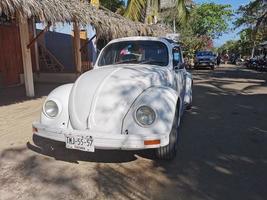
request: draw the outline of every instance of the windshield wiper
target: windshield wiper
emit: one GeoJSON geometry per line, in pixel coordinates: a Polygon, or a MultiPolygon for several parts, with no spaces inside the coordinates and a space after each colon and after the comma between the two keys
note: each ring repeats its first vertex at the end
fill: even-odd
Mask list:
{"type": "Polygon", "coordinates": [[[165,65],[165,62],[164,61],[150,60],[146,60],[140,63],[141,64],[154,64],[155,65],[156,64],[161,65],[165,65]]]}
{"type": "Polygon", "coordinates": [[[136,59],[132,59],[130,60],[126,60],[113,63],[116,64],[120,64],[132,62],[137,62],[137,60],[136,59]]]}

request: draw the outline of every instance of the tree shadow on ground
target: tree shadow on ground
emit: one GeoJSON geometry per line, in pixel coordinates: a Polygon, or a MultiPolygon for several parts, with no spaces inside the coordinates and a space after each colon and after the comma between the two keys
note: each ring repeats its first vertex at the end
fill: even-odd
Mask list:
{"type": "Polygon", "coordinates": [[[267,131],[266,118],[267,110],[266,105],[267,95],[262,94],[256,95],[234,94],[232,90],[228,95],[226,90],[221,95],[217,90],[215,95],[213,89],[195,85],[194,105],[196,105],[192,110],[184,116],[181,127],[181,138],[179,152],[177,158],[173,161],[163,161],[155,160],[152,154],[141,154],[137,155],[152,161],[150,165],[138,165],[135,170],[123,165],[125,173],[108,166],[101,166],[96,169],[99,174],[95,180],[101,188],[101,192],[105,194],[107,198],[115,198],[118,193],[129,199],[136,197],[138,199],[217,199],[215,200],[236,199],[263,200],[267,198],[266,183],[267,185],[267,131]],[[110,184],[117,185],[111,188],[110,184]],[[142,185],[141,188],[136,185],[142,185]]]}
{"type": "MultiPolygon", "coordinates": [[[[116,198],[117,193],[122,194],[125,198],[150,199],[217,199],[215,200],[236,199],[263,200],[267,198],[267,193],[266,189],[267,181],[267,126],[266,122],[267,110],[266,104],[267,100],[267,94],[248,94],[232,89],[227,90],[223,85],[231,83],[234,84],[239,82],[238,78],[242,78],[241,72],[236,75],[230,71],[230,76],[224,76],[224,73],[219,74],[211,73],[220,80],[206,80],[206,85],[214,85],[217,87],[210,87],[196,83],[194,87],[194,106],[192,110],[185,115],[182,121],[180,131],[181,135],[180,148],[177,158],[173,161],[164,161],[154,160],[153,154],[144,154],[140,153],[139,156],[150,159],[152,165],[138,165],[134,171],[127,166],[123,166],[125,171],[124,173],[109,166],[101,166],[97,168],[99,174],[95,181],[101,186],[102,193],[106,194],[106,198],[116,198]],[[110,188],[110,183],[117,186],[110,188]],[[228,78],[228,81],[224,81],[223,78],[228,78]],[[131,196],[134,192],[136,190],[136,195],[131,196]],[[129,181],[134,178],[134,183],[129,181]],[[154,188],[148,187],[153,184],[154,188]],[[142,185],[141,188],[136,185],[142,185]]],[[[254,73],[246,72],[245,76],[250,84],[257,84],[264,87],[266,83],[266,77],[256,78],[254,73]],[[254,81],[253,79],[263,80],[260,82],[254,81]]]]}
{"type": "Polygon", "coordinates": [[[25,88],[24,85],[17,86],[4,88],[0,88],[0,106],[10,105],[11,104],[23,102],[29,100],[41,98],[41,97],[46,96],[55,88],[63,84],[47,83],[36,83],[35,86],[35,97],[31,98],[26,96],[25,88]]]}

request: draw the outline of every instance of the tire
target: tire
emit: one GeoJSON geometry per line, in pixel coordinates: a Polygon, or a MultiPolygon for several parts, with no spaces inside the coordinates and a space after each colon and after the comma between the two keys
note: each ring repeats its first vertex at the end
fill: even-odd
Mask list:
{"type": "Polygon", "coordinates": [[[172,129],[169,138],[169,144],[165,146],[155,149],[155,154],[157,158],[157,159],[164,160],[172,160],[176,157],[178,145],[178,127],[179,129],[178,122],[179,112],[179,108],[177,108],[176,111],[175,117],[173,121],[172,129]]]}
{"type": "Polygon", "coordinates": [[[192,108],[192,100],[189,105],[188,103],[186,106],[186,110],[191,110],[192,108]]]}
{"type": "Polygon", "coordinates": [[[186,106],[186,110],[191,110],[192,108],[192,103],[191,103],[186,106]]]}
{"type": "Polygon", "coordinates": [[[214,70],[215,68],[215,66],[213,64],[211,67],[211,70],[214,70]]]}

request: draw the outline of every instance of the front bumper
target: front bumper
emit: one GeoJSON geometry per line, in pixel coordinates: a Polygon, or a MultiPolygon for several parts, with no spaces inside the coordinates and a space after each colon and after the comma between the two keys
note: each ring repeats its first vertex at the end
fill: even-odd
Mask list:
{"type": "Polygon", "coordinates": [[[95,149],[111,149],[134,150],[154,148],[157,148],[168,145],[169,141],[169,133],[163,134],[158,134],[156,135],[152,133],[146,135],[146,136],[135,134],[128,135],[114,134],[109,134],[97,132],[93,132],[89,130],[82,131],[66,129],[61,129],[57,128],[57,129],[46,126],[38,122],[33,122],[33,134],[56,141],[65,142],[65,134],[89,135],[94,138],[94,143],[95,149]],[[160,140],[160,144],[152,144],[146,145],[144,141],[152,141],[155,140],[160,140]]]}
{"type": "Polygon", "coordinates": [[[195,65],[198,66],[213,66],[216,64],[214,62],[204,61],[199,61],[201,62],[196,62],[195,65]]]}

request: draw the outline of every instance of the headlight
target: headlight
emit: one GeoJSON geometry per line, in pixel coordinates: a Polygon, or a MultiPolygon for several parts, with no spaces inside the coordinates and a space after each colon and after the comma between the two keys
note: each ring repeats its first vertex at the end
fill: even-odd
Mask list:
{"type": "Polygon", "coordinates": [[[44,111],[46,115],[50,117],[54,117],[57,116],[57,115],[59,111],[59,109],[55,101],[49,100],[45,103],[44,107],[44,111]]]}
{"type": "Polygon", "coordinates": [[[156,115],[153,109],[147,106],[142,106],[138,108],[136,112],[136,119],[138,122],[139,123],[143,126],[147,126],[153,124],[155,120],[156,116],[156,115]]]}

